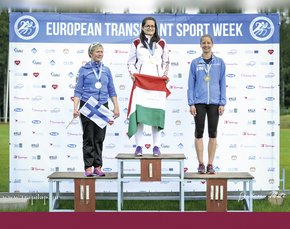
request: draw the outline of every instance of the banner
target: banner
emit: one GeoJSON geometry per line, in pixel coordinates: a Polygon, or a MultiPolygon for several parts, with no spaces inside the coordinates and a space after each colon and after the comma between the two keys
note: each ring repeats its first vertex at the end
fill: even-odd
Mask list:
{"type": "MultiPolygon", "coordinates": [[[[278,190],[280,182],[279,175],[279,26],[279,14],[216,14],[194,15],[93,14],[31,13],[10,13],[9,77],[10,88],[10,192],[48,192],[47,176],[56,171],[83,171],[82,146],[82,130],[79,118],[74,120],[66,130],[73,113],[73,103],[72,99],[78,70],[85,63],[90,60],[87,51],[91,42],[102,42],[104,47],[104,64],[108,66],[112,73],[118,97],[120,116],[113,125],[107,126],[107,132],[103,150],[104,172],[117,171],[116,154],[125,152],[134,154],[135,140],[127,137],[128,125],[127,115],[132,82],[127,69],[127,61],[131,43],[140,33],[142,19],[147,16],[153,16],[157,21],[160,36],[165,39],[170,50],[170,67],[168,76],[170,80],[167,85],[171,93],[166,102],[165,124],[161,134],[161,154],[180,153],[185,154],[185,171],[196,172],[198,165],[194,144],[194,121],[187,104],[187,81],[191,61],[201,55],[200,36],[206,33],[212,34],[214,41],[213,50],[216,56],[223,58],[226,65],[227,101],[224,115],[220,117],[217,138],[218,144],[214,165],[217,172],[249,172],[255,177],[253,186],[254,190],[278,190]]],[[[124,191],[133,192],[162,191],[175,192],[179,190],[178,183],[145,183],[128,182],[124,187],[124,191]]],[[[152,153],[152,144],[151,128],[144,128],[144,139],[146,143],[143,153],[152,153]]],[[[185,191],[204,191],[206,186],[204,181],[193,183],[185,183],[185,191]]],[[[109,182],[96,188],[96,191],[117,192],[117,184],[109,182]]],[[[162,168],[162,172],[172,174],[179,170],[177,163],[166,163],[162,168]]],[[[125,173],[138,173],[141,169],[137,162],[125,167],[125,173]]],[[[229,190],[243,190],[242,184],[230,181],[229,190]]],[[[69,182],[61,186],[61,191],[73,191],[73,183],[69,182]]],[[[207,144],[208,138],[206,130],[204,136],[205,163],[207,163],[207,144]]],[[[108,109],[112,108],[111,101],[108,109]]]]}

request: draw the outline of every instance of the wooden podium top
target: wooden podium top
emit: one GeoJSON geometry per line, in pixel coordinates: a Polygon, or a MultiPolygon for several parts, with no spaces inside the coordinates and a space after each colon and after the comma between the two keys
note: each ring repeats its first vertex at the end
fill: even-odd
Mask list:
{"type": "Polygon", "coordinates": [[[114,158],[119,159],[179,159],[185,159],[185,155],[183,154],[162,154],[158,156],[153,156],[153,154],[143,154],[143,156],[135,156],[133,153],[129,154],[124,153],[120,153],[114,158]]]}
{"type": "Polygon", "coordinates": [[[105,176],[98,176],[86,177],[84,174],[84,172],[55,172],[48,176],[49,179],[79,179],[77,178],[86,179],[117,179],[117,172],[109,172],[105,173],[105,176]]]}
{"type": "Polygon", "coordinates": [[[254,179],[254,178],[250,173],[246,172],[221,172],[214,174],[202,174],[190,172],[184,174],[184,179],[254,179]]]}

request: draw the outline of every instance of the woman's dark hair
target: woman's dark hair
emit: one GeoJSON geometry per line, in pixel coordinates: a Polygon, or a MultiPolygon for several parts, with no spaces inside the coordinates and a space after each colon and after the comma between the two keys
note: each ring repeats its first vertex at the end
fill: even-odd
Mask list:
{"type": "MultiPolygon", "coordinates": [[[[154,21],[155,25],[155,32],[150,40],[150,48],[152,48],[153,42],[157,42],[156,43],[160,40],[160,37],[158,33],[158,28],[157,23],[155,19],[156,18],[150,17],[145,17],[142,22],[142,28],[144,27],[147,21],[147,20],[151,20],[154,21]]],[[[143,47],[147,48],[147,46],[145,42],[146,40],[147,42],[147,39],[143,30],[141,30],[140,37],[141,43],[145,46],[143,47]]]]}

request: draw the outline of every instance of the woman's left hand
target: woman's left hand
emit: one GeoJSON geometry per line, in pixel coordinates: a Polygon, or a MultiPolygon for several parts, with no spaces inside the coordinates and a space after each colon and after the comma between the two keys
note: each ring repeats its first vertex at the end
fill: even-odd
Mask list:
{"type": "Polygon", "coordinates": [[[218,111],[220,116],[223,115],[224,111],[224,106],[219,106],[218,111]]]}

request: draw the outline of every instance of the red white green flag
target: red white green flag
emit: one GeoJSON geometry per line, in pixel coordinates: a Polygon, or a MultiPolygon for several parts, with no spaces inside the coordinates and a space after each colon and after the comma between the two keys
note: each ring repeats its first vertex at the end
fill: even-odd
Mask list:
{"type": "Polygon", "coordinates": [[[140,123],[152,126],[156,126],[160,129],[164,129],[165,117],[166,99],[171,93],[166,86],[166,80],[169,78],[165,76],[161,77],[154,76],[141,74],[134,74],[135,78],[132,88],[129,103],[128,112],[127,116],[129,120],[128,135],[130,139],[137,131],[137,127],[138,123],[140,123]]]}

